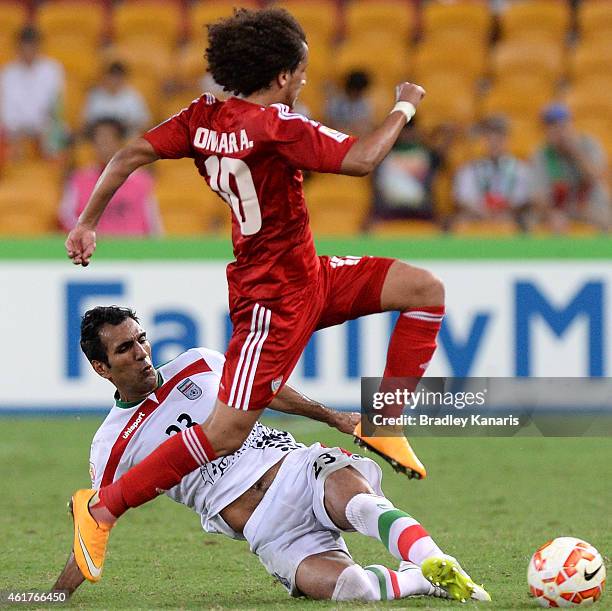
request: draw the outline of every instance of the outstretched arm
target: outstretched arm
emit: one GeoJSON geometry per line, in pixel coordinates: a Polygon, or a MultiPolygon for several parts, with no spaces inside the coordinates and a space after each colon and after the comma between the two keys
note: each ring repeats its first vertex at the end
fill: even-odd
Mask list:
{"type": "Polygon", "coordinates": [[[115,154],[102,173],[85,208],[81,214],[76,225],[69,234],[65,244],[68,256],[75,265],[87,266],[96,246],[95,237],[95,228],[106,207],[115,193],[133,171],[142,166],[152,162],[159,158],[150,143],[143,138],[138,138],[128,144],[115,154]]]}
{"type": "Polygon", "coordinates": [[[340,169],[341,174],[357,176],[365,176],[374,170],[389,152],[403,128],[410,119],[414,110],[425,95],[425,90],[418,85],[410,83],[403,83],[396,88],[398,92],[396,105],[381,125],[371,133],[358,139],[345,156],[340,169]]]}
{"type": "Polygon", "coordinates": [[[289,414],[304,416],[313,420],[323,422],[343,433],[352,434],[356,426],[360,420],[360,413],[355,413],[339,412],[328,408],[300,393],[287,385],[285,385],[279,392],[277,396],[273,399],[269,406],[273,410],[289,414]]]}

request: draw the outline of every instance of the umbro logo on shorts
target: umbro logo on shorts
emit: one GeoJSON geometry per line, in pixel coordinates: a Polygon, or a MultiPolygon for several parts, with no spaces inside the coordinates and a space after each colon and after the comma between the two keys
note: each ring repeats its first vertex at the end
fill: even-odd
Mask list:
{"type": "Polygon", "coordinates": [[[275,393],[278,391],[281,385],[283,380],[283,376],[282,375],[272,380],[271,385],[272,392],[275,393]]]}

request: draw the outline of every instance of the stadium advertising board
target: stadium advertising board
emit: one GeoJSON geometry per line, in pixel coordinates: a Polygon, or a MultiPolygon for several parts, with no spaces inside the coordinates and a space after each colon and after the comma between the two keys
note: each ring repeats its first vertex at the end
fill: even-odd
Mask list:
{"type": "MultiPolygon", "coordinates": [[[[118,304],[134,306],[148,330],[156,363],[166,362],[182,350],[199,344],[223,351],[232,328],[227,315],[225,268],[221,261],[98,261],[87,269],[72,268],[66,261],[7,261],[0,263],[0,280],[4,295],[0,325],[3,346],[0,357],[3,382],[0,388],[0,409],[101,409],[111,403],[111,385],[94,375],[78,347],[79,318],[87,308],[100,304],[118,304]]],[[[527,263],[508,261],[434,261],[418,262],[443,278],[447,289],[447,317],[440,335],[440,347],[427,373],[432,376],[472,376],[495,377],[524,376],[612,376],[611,308],[612,268],[606,261],[535,261],[527,263]]],[[[377,376],[383,369],[388,337],[395,320],[390,313],[356,321],[315,334],[290,381],[305,393],[334,406],[355,408],[360,404],[360,376],[377,376]]]]}

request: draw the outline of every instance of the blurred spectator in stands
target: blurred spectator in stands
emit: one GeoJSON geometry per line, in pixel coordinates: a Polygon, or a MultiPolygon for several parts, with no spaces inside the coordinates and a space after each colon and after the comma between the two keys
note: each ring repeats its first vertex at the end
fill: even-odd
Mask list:
{"type": "MultiPolygon", "coordinates": [[[[120,236],[140,236],[157,235],[161,233],[161,222],[157,203],[153,191],[153,179],[149,172],[143,169],[139,169],[132,173],[115,194],[100,221],[97,230],[99,234],[120,236]]],[[[97,160],[93,166],[75,170],[67,180],[59,211],[60,224],[65,231],[72,229],[89,198],[97,181],[106,165],[122,145],[127,132],[125,125],[113,118],[101,118],[89,127],[87,136],[91,139],[97,160]]]]}
{"type": "Polygon", "coordinates": [[[498,115],[489,117],[482,122],[479,131],[484,142],[484,155],[460,167],[454,179],[454,196],[457,212],[456,222],[477,220],[498,221],[516,221],[521,224],[522,213],[526,211],[529,202],[530,188],[529,168],[526,164],[509,153],[508,148],[508,138],[509,126],[506,118],[498,115]]]}
{"type": "Polygon", "coordinates": [[[604,230],[610,229],[610,195],[606,182],[606,173],[607,163],[605,154],[598,142],[589,136],[577,133],[573,127],[570,113],[566,106],[559,104],[552,104],[541,113],[546,135],[544,144],[535,154],[533,160],[533,199],[537,209],[555,232],[566,232],[569,220],[576,220],[593,224],[604,230]]]}
{"type": "Polygon", "coordinates": [[[326,110],[326,122],[329,126],[352,135],[359,136],[371,130],[373,122],[373,109],[371,101],[367,97],[370,81],[368,74],[362,71],[353,71],[346,76],[343,91],[331,94],[326,110]]]}
{"type": "Polygon", "coordinates": [[[95,87],[89,94],[86,103],[84,113],[84,122],[88,124],[102,118],[114,117],[128,127],[129,134],[139,133],[151,125],[151,116],[144,99],[140,93],[127,82],[127,68],[122,62],[116,61],[109,64],[99,86],[95,87]]]}
{"type": "Polygon", "coordinates": [[[63,67],[56,61],[40,54],[40,32],[32,26],[26,26],[19,32],[17,44],[17,59],[6,64],[0,73],[0,124],[8,142],[9,156],[18,159],[27,154],[27,146],[32,143],[39,154],[52,155],[62,148],[65,141],[63,128],[60,115],[61,101],[65,85],[63,67]]]}
{"type": "Polygon", "coordinates": [[[433,181],[444,164],[447,139],[438,137],[434,146],[423,137],[414,117],[402,131],[391,151],[374,173],[374,203],[371,221],[418,218],[423,219],[434,219],[433,181]]]}

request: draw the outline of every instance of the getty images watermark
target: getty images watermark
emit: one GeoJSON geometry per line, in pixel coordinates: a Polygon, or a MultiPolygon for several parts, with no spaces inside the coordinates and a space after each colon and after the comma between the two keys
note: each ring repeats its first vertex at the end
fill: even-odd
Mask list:
{"type": "Polygon", "coordinates": [[[420,435],[486,436],[538,435],[552,436],[599,436],[612,434],[612,379],[606,378],[425,378],[418,382],[409,378],[362,378],[361,389],[362,426],[364,434],[369,436],[420,435]]]}

